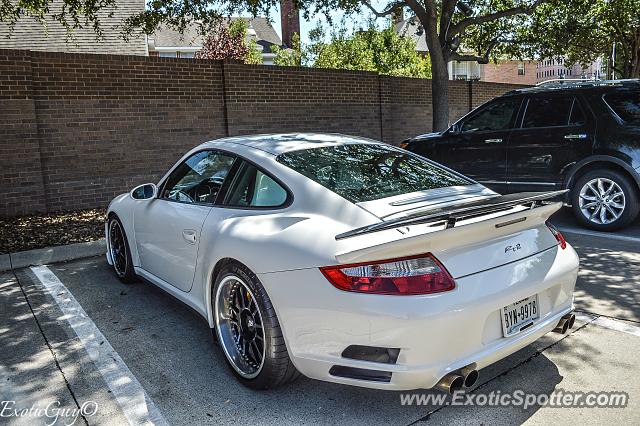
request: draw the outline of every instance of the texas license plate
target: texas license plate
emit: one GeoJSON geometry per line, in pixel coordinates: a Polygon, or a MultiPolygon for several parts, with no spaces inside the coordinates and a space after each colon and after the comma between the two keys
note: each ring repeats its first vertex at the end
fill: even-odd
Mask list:
{"type": "Polygon", "coordinates": [[[538,296],[537,294],[506,306],[501,309],[501,313],[503,332],[504,337],[508,337],[516,334],[525,329],[530,327],[540,317],[539,310],[538,296]]]}

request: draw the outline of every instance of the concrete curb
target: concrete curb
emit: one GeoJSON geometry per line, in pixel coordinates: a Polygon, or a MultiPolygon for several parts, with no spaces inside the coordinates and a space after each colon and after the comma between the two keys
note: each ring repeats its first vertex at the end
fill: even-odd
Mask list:
{"type": "Polygon", "coordinates": [[[0,255],[0,271],[4,271],[22,268],[35,265],[41,265],[78,259],[95,256],[106,253],[106,239],[101,239],[95,241],[50,247],[0,255]]]}

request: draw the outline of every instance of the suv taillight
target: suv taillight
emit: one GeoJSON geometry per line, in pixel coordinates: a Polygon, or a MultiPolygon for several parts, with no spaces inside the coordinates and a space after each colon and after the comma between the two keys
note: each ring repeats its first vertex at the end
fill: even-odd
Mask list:
{"type": "Polygon", "coordinates": [[[319,268],[325,277],[337,288],[345,291],[375,294],[398,295],[421,295],[449,291],[455,288],[454,280],[445,268],[431,253],[427,254],[402,258],[354,264],[330,266],[319,268]]]}
{"type": "Polygon", "coordinates": [[[557,241],[561,249],[565,249],[567,247],[567,243],[563,235],[552,225],[548,222],[546,222],[547,227],[548,227],[553,234],[557,241]]]}

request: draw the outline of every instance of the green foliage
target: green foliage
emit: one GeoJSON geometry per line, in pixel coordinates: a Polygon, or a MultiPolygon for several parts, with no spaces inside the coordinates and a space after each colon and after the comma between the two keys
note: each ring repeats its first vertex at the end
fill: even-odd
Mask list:
{"type": "Polygon", "coordinates": [[[291,48],[283,48],[279,46],[272,46],[271,51],[276,55],[274,59],[274,64],[280,66],[302,66],[302,58],[300,37],[298,33],[294,33],[292,37],[292,44],[291,48]]]}
{"type": "Polygon", "coordinates": [[[538,7],[529,25],[520,28],[517,34],[520,41],[520,50],[539,57],[548,58],[562,55],[567,57],[569,63],[588,64],[601,57],[608,58],[612,56],[614,42],[616,46],[615,64],[616,76],[625,78],[640,77],[640,0],[552,0],[538,7]]]}
{"type": "Polygon", "coordinates": [[[431,77],[431,68],[428,56],[423,56],[416,51],[415,43],[411,38],[401,36],[390,26],[383,29],[378,29],[373,22],[369,22],[368,27],[349,34],[344,25],[331,33],[329,42],[324,41],[325,35],[318,26],[311,34],[311,44],[303,56],[313,67],[340,69],[371,71],[386,75],[427,78],[431,77]]]}

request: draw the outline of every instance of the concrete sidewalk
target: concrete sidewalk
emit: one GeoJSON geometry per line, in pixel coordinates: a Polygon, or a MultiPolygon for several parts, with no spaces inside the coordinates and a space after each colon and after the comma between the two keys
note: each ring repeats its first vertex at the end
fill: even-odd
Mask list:
{"type": "Polygon", "coordinates": [[[18,281],[12,273],[1,273],[0,278],[0,345],[2,352],[0,359],[0,398],[13,408],[4,412],[2,424],[30,425],[51,424],[57,414],[61,417],[54,424],[68,424],[77,416],[76,424],[128,424],[115,400],[108,390],[83,346],[63,319],[59,309],[47,295],[30,280],[18,281]],[[18,410],[31,409],[31,413],[25,416],[13,415],[14,410],[18,410]]]}

